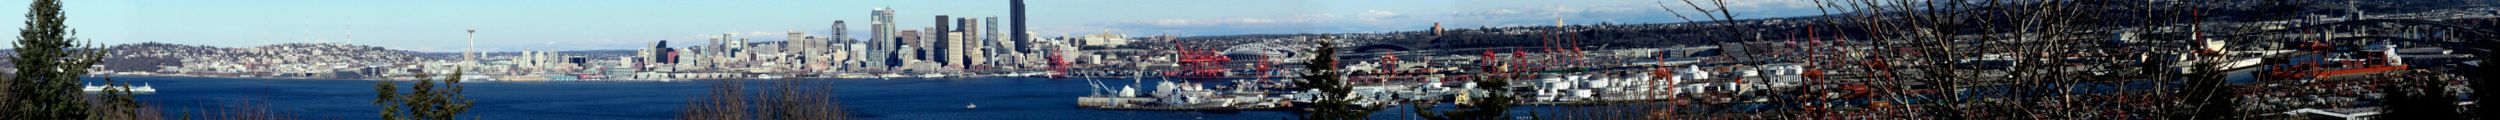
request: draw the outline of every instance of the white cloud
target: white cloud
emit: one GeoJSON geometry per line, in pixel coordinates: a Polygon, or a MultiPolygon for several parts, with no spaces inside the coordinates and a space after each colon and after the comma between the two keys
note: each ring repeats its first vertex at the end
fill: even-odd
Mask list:
{"type": "Polygon", "coordinates": [[[1400,15],[1399,13],[1395,12],[1379,10],[1370,10],[1358,15],[1356,19],[1367,22],[1376,22],[1381,20],[1385,18],[1396,17],[1400,15]]]}
{"type": "Polygon", "coordinates": [[[751,40],[749,41],[757,41],[758,39],[765,38],[771,38],[775,36],[784,36],[781,34],[776,34],[777,32],[754,31],[750,31],[745,34],[742,35],[741,38],[747,38],[751,40]]]}

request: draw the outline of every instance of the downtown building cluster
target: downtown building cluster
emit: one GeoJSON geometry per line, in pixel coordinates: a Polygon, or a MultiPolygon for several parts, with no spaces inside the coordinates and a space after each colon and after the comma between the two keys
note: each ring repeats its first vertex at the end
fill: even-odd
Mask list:
{"type": "Polygon", "coordinates": [[[1038,40],[1030,37],[1011,37],[1012,30],[1001,29],[999,17],[954,17],[946,15],[935,15],[932,19],[934,24],[917,29],[905,29],[898,24],[896,10],[891,8],[875,8],[871,12],[868,35],[863,38],[847,35],[846,21],[836,20],[830,29],[832,33],[822,36],[793,31],[788,33],[787,41],[775,42],[752,42],[733,33],[708,38],[705,44],[688,47],[671,47],[666,40],[649,43],[650,47],[636,50],[634,56],[618,58],[619,63],[631,72],[616,79],[731,79],[797,77],[836,77],[855,78],[870,77],[1000,75],[1028,72],[1048,65],[1046,58],[1059,51],[1076,51],[1065,44],[1038,40]]]}
{"type": "MultiPolygon", "coordinates": [[[[967,17],[932,15],[926,19],[903,17],[893,8],[871,8],[865,35],[853,35],[849,24],[856,21],[833,20],[825,29],[832,31],[818,35],[791,29],[777,41],[770,35],[742,35],[736,32],[724,33],[697,41],[657,40],[627,52],[526,50],[507,52],[480,52],[476,47],[479,31],[475,28],[465,29],[470,47],[454,54],[424,55],[412,52],[357,46],[352,50],[268,48],[238,49],[149,44],[131,48],[166,49],[132,51],[165,51],[130,55],[128,59],[160,59],[179,62],[147,64],[112,65],[105,72],[115,74],[260,78],[271,77],[318,79],[412,79],[418,73],[448,74],[461,72],[460,79],[496,81],[575,80],[686,80],[709,79],[918,77],[943,76],[1032,76],[1054,71],[1053,65],[1082,64],[1104,64],[1096,61],[1141,61],[1144,57],[1109,57],[1080,50],[1080,46],[1100,47],[1125,45],[1131,41],[1127,36],[1108,33],[1078,37],[1040,38],[1023,29],[1021,1],[1014,1],[1009,16],[967,17]],[[904,20],[931,20],[932,24],[908,25],[897,23],[904,20]],[[263,49],[279,51],[243,52],[237,50],[258,50],[263,49]]],[[[354,46],[345,44],[305,44],[309,45],[354,46]]]]}

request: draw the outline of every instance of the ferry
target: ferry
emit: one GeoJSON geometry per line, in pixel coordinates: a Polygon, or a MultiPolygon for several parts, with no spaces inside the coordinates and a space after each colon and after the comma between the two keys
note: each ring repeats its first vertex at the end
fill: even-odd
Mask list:
{"type": "Polygon", "coordinates": [[[766,75],[759,75],[758,78],[761,79],[779,79],[786,78],[782,76],[769,74],[764,74],[766,75]]]}
{"type": "Polygon", "coordinates": [[[884,74],[876,76],[876,78],[886,79],[899,78],[904,77],[908,77],[903,75],[891,73],[886,73],[888,74],[884,74]]]}
{"type": "Polygon", "coordinates": [[[156,91],[152,86],[145,83],[140,84],[142,85],[132,86],[122,86],[100,85],[83,85],[82,91],[87,92],[104,92],[108,89],[111,89],[116,87],[129,89],[127,90],[134,93],[152,93],[156,91]]]}
{"type": "Polygon", "coordinates": [[[497,81],[496,79],[489,77],[491,76],[479,75],[462,75],[464,76],[459,76],[460,80],[460,82],[484,82],[497,81]]]}

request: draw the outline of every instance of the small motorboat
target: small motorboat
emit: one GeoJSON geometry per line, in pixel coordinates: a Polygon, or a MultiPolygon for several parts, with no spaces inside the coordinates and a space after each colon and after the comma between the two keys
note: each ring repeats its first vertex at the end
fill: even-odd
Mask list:
{"type": "Polygon", "coordinates": [[[968,103],[966,104],[968,105],[964,107],[967,109],[972,109],[977,108],[977,105],[976,104],[968,103]]]}

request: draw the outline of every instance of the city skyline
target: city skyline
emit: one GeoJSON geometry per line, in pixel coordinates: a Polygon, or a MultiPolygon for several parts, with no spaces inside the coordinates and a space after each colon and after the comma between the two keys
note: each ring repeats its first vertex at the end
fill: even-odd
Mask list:
{"type": "MultiPolygon", "coordinates": [[[[870,15],[862,12],[885,6],[895,9],[897,18],[926,18],[943,15],[965,18],[1007,17],[1007,1],[740,1],[718,2],[655,1],[496,1],[441,1],[396,3],[386,1],[160,1],[97,0],[93,1],[66,1],[66,8],[81,38],[107,44],[155,42],[233,47],[243,47],[287,43],[345,43],[426,52],[458,52],[467,49],[461,30],[471,26],[487,31],[477,33],[479,52],[510,52],[524,50],[617,50],[647,47],[644,43],[667,40],[689,43],[728,33],[761,41],[781,41],[784,31],[800,31],[813,36],[828,36],[833,21],[867,21],[870,15]],[[350,31],[364,31],[363,35],[350,38],[350,31]]],[[[1381,32],[1424,30],[1434,21],[1455,28],[1546,25],[1558,17],[1574,24],[1615,23],[1661,23],[1678,21],[1657,8],[1658,1],[1629,1],[1619,0],[1552,2],[1493,0],[1433,1],[1192,1],[1090,0],[1030,2],[1033,37],[1097,34],[1107,31],[1135,35],[1168,33],[1187,36],[1249,34],[1381,32]]],[[[1741,17],[1781,17],[1816,13],[1800,1],[1755,1],[1730,4],[1740,12],[1741,17]]],[[[896,20],[896,28],[936,27],[929,20],[896,20]]],[[[854,28],[847,31],[851,39],[866,38],[870,29],[854,28]]],[[[851,22],[844,26],[872,26],[865,22],[851,22]]]]}
{"type": "Polygon", "coordinates": [[[2500,110],[2486,105],[2500,88],[2489,61],[2499,61],[2500,27],[2500,0],[1959,1],[1823,0],[1628,0],[1537,1],[1531,0],[1294,0],[1272,1],[1073,0],[830,0],[676,1],[646,0],[427,1],[211,0],[177,1],[100,0],[27,0],[24,15],[5,70],[0,91],[0,120],[301,119],[473,119],[724,120],[753,119],[838,120],[863,119],[1245,119],[1725,119],[2482,119],[2500,110]]]}

